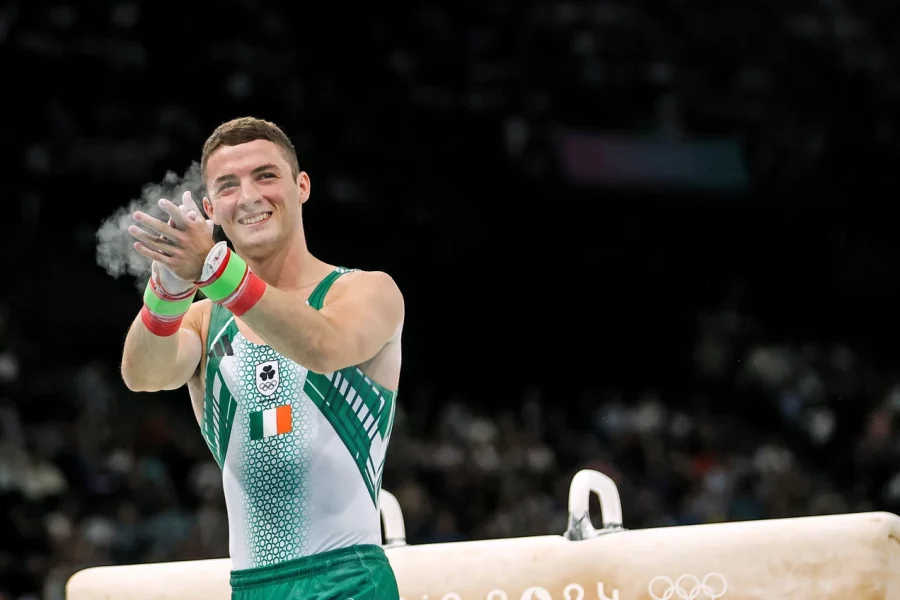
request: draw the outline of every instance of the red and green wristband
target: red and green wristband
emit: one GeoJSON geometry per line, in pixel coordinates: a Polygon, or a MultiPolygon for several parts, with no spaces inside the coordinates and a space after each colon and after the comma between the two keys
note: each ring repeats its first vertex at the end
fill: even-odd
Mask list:
{"type": "Polygon", "coordinates": [[[241,316],[256,304],[262,296],[266,288],[266,284],[252,272],[242,258],[230,250],[225,242],[220,242],[213,247],[205,261],[200,281],[195,282],[195,286],[180,295],[171,295],[151,276],[144,293],[144,305],[140,313],[142,321],[150,332],[161,337],[169,337],[177,332],[194,299],[198,288],[212,301],[228,309],[236,316],[241,316]]]}
{"type": "Polygon", "coordinates": [[[225,242],[218,242],[206,257],[200,281],[194,282],[212,302],[219,304],[230,310],[236,316],[241,316],[256,304],[265,292],[266,284],[250,270],[246,262],[229,248],[225,242]]]}
{"type": "Polygon", "coordinates": [[[193,301],[197,288],[193,287],[181,295],[172,295],[168,293],[151,276],[144,293],[144,305],[140,314],[142,321],[149,331],[155,335],[162,337],[168,337],[177,332],[185,315],[188,311],[193,301]]]}

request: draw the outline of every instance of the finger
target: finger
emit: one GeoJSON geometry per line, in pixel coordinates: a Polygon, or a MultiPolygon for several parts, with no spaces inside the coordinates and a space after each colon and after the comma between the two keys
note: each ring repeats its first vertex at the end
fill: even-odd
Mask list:
{"type": "Polygon", "coordinates": [[[185,191],[182,196],[182,206],[188,210],[192,210],[200,214],[200,210],[193,199],[190,191],[185,191]]]}
{"type": "Polygon", "coordinates": [[[159,263],[168,266],[172,258],[167,255],[161,253],[147,246],[141,242],[137,242],[132,245],[136,251],[143,256],[151,260],[159,262],[159,263]]]}
{"type": "Polygon", "coordinates": [[[170,221],[174,221],[176,229],[184,229],[188,226],[189,222],[185,213],[176,205],[170,201],[164,198],[159,200],[159,205],[170,217],[170,221]]]}
{"type": "MultiPolygon", "coordinates": [[[[172,237],[163,235],[158,237],[173,246],[177,246],[178,245],[177,241],[173,235],[172,237]]],[[[174,220],[170,218],[167,224],[173,229],[176,229],[176,224],[174,220]]]]}
{"type": "Polygon", "coordinates": [[[145,245],[158,252],[165,255],[170,256],[175,247],[172,241],[167,239],[147,232],[136,226],[130,226],[128,230],[130,235],[145,245]]]}
{"type": "Polygon", "coordinates": [[[141,211],[138,211],[133,214],[133,219],[145,227],[163,236],[171,237],[176,231],[165,222],[145,213],[141,211]]]}
{"type": "Polygon", "coordinates": [[[179,207],[188,219],[196,222],[200,220],[197,212],[182,205],[179,207]]]}

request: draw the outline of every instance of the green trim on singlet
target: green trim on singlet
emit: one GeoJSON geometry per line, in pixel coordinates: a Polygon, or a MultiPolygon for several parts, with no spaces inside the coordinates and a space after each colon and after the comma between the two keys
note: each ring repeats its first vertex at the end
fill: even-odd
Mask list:
{"type": "Polygon", "coordinates": [[[207,337],[207,361],[205,377],[205,392],[201,430],[205,440],[219,466],[223,468],[237,405],[236,400],[222,378],[219,368],[221,361],[233,355],[231,345],[238,328],[229,310],[217,310],[220,306],[213,303],[207,337]]]}
{"type": "Polygon", "coordinates": [[[378,435],[381,440],[380,447],[385,449],[394,421],[396,392],[388,389],[371,380],[358,367],[349,367],[330,374],[308,373],[303,389],[332,426],[354,459],[373,504],[377,507],[377,493],[380,488],[385,458],[385,453],[373,454],[373,446],[378,435]]]}
{"type": "Polygon", "coordinates": [[[344,274],[353,270],[338,267],[326,276],[316,287],[312,292],[307,300],[307,304],[316,310],[321,310],[324,304],[324,300],[328,292],[336,280],[344,274]]]}
{"type": "MultiPolygon", "coordinates": [[[[356,366],[324,374],[309,372],[304,385],[304,391],[327,419],[347,448],[356,463],[373,503],[377,506],[377,493],[380,488],[384,462],[384,453],[373,457],[372,447],[377,435],[382,439],[381,446],[385,447],[393,425],[395,407],[396,391],[387,388],[371,380],[356,366]]],[[[338,268],[323,279],[309,297],[308,304],[317,310],[322,309],[327,293],[338,278],[352,270],[338,268]]]]}

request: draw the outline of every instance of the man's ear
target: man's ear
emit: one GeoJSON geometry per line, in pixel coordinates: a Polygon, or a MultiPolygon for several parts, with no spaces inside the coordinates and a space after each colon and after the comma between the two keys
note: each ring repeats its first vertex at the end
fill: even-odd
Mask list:
{"type": "Polygon", "coordinates": [[[209,218],[215,225],[219,225],[217,218],[214,213],[214,209],[212,204],[208,197],[204,197],[202,202],[204,210],[209,218]]]}
{"type": "Polygon", "coordinates": [[[309,198],[311,191],[311,183],[308,175],[305,171],[301,171],[296,178],[296,183],[299,190],[299,199],[301,204],[305,203],[309,198]]]}

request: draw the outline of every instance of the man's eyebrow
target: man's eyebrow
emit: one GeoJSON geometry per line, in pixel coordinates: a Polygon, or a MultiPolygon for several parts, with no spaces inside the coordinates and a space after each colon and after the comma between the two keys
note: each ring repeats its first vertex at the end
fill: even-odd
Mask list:
{"type": "MultiPolygon", "coordinates": [[[[257,174],[263,171],[270,170],[277,170],[277,165],[270,163],[257,167],[251,171],[251,174],[257,174]]],[[[233,174],[228,174],[218,177],[214,182],[214,187],[221,183],[225,181],[237,179],[237,176],[233,174]]]]}
{"type": "Polygon", "coordinates": [[[274,164],[269,163],[258,167],[252,170],[251,174],[256,174],[263,171],[270,170],[276,170],[279,168],[274,164]]]}

